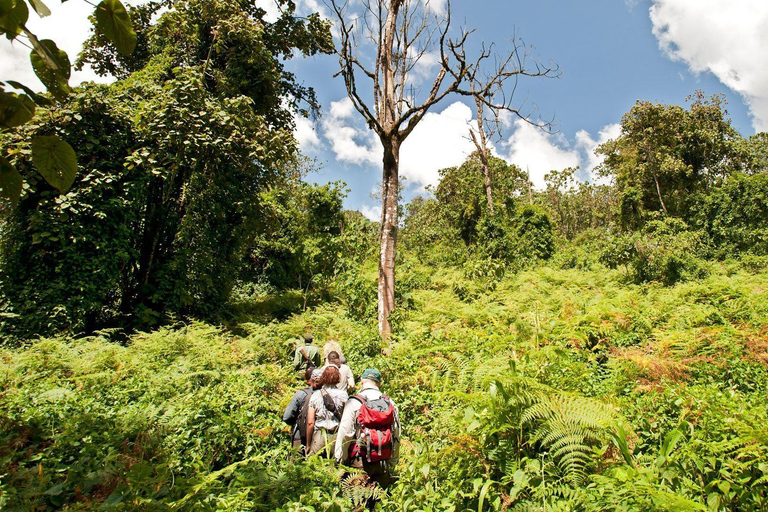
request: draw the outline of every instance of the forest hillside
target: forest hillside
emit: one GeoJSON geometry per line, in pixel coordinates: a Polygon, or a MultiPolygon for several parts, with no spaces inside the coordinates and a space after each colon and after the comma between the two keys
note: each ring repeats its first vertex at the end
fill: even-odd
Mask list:
{"type": "MultiPolygon", "coordinates": [[[[233,510],[342,511],[375,505],[376,510],[755,511],[768,509],[768,132],[744,137],[732,125],[723,95],[695,91],[679,105],[639,99],[621,118],[619,134],[595,149],[600,163],[590,180],[577,168],[553,169],[538,188],[524,169],[493,154],[483,142],[463,161],[439,170],[439,181],[406,201],[398,174],[399,143],[415,125],[400,123],[397,134],[371,115],[368,123],[386,144],[381,223],[344,207],[349,188],[341,182],[316,183],[308,179],[317,164],[300,153],[296,121],[319,113],[318,95],[286,66],[290,59],[341,53],[329,22],[318,14],[298,15],[294,2],[280,0],[276,19],[252,2],[233,0],[156,1],[125,9],[118,0],[101,0],[93,17],[95,30],[77,59],[115,82],[69,87],[70,60],[52,40],[37,40],[24,24],[30,10],[45,13],[42,1],[0,1],[0,34],[31,41],[33,67],[47,89],[39,94],[14,81],[0,86],[0,510],[233,510]],[[305,458],[293,448],[281,414],[304,382],[291,363],[304,334],[312,334],[318,347],[337,341],[357,379],[367,367],[380,370],[382,388],[398,405],[402,428],[396,483],[384,492],[363,474],[316,454],[305,458]]],[[[455,84],[493,112],[492,92],[516,74],[500,69],[495,85],[477,89],[480,76],[454,44],[455,84]]],[[[418,121],[437,98],[409,113],[418,121]]],[[[555,66],[530,72],[544,78],[555,66]]]]}

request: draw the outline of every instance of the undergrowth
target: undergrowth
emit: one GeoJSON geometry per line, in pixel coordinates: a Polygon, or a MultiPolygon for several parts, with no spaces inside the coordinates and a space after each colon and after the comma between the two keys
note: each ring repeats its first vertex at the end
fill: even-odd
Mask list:
{"type": "Polygon", "coordinates": [[[398,482],[380,502],[384,510],[760,510],[768,506],[768,440],[766,404],[768,387],[768,273],[753,261],[710,263],[706,274],[669,286],[656,282],[629,282],[625,270],[605,268],[589,255],[556,258],[545,266],[505,274],[503,269],[429,267],[409,259],[403,265],[401,306],[392,319],[396,328],[390,356],[382,356],[375,325],[347,308],[346,299],[311,305],[293,295],[244,294],[224,329],[196,321],[130,336],[125,344],[115,344],[109,331],[91,337],[38,339],[0,353],[0,507],[4,510],[169,510],[346,510],[372,493],[325,459],[299,459],[288,445],[288,429],[279,421],[282,410],[301,383],[288,366],[294,338],[309,329],[319,341],[339,340],[355,373],[376,365],[384,376],[383,387],[399,405],[404,428],[398,482]],[[284,311],[276,321],[269,311],[284,311]]]}

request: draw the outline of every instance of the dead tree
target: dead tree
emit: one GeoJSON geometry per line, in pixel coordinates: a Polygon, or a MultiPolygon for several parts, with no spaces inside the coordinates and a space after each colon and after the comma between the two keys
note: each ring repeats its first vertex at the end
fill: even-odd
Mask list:
{"type": "Polygon", "coordinates": [[[340,64],[338,75],[343,77],[347,93],[355,108],[378,136],[383,148],[382,203],[378,284],[378,322],[380,335],[387,341],[391,332],[389,317],[394,307],[395,291],[395,261],[398,221],[399,158],[401,146],[431,107],[452,94],[481,98],[486,107],[521,112],[511,104],[512,94],[503,94],[505,84],[511,79],[516,83],[519,76],[548,76],[556,72],[556,68],[531,59],[528,47],[521,43],[513,43],[506,56],[500,57],[489,47],[482,46],[473,60],[467,56],[467,43],[472,31],[460,30],[455,37],[449,35],[451,24],[451,2],[442,10],[434,9],[429,0],[360,0],[360,12],[350,12],[351,0],[325,0],[327,6],[334,12],[338,38],[337,51],[340,64]],[[437,57],[437,69],[428,91],[423,94],[409,81],[409,75],[426,55],[437,57]],[[358,85],[358,78],[368,80],[372,89],[372,95],[358,85]]]}

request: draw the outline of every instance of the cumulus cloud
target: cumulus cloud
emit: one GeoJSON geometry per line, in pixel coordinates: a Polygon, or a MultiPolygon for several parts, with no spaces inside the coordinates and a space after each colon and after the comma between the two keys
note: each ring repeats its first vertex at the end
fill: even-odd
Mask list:
{"type": "Polygon", "coordinates": [[[294,131],[294,135],[300,146],[301,150],[305,153],[318,150],[321,146],[321,142],[318,134],[312,121],[306,118],[298,117],[296,120],[296,126],[294,131]]]}
{"type": "Polygon", "coordinates": [[[605,157],[602,155],[596,155],[595,150],[598,146],[610,140],[618,137],[621,132],[621,124],[611,124],[602,128],[598,133],[597,139],[593,138],[586,130],[581,130],[576,133],[576,146],[582,153],[583,163],[581,176],[597,184],[607,184],[610,180],[606,178],[598,176],[595,171],[596,167],[601,164],[605,157]]]}
{"type": "Polygon", "coordinates": [[[260,8],[264,9],[266,11],[266,15],[264,16],[264,20],[271,23],[275,21],[279,18],[280,14],[280,10],[275,0],[256,0],[255,5],[260,8]]]}
{"type": "Polygon", "coordinates": [[[506,144],[509,150],[508,160],[525,170],[529,171],[530,178],[535,188],[541,189],[545,188],[544,176],[553,170],[560,170],[570,167],[575,167],[581,165],[581,158],[579,148],[572,148],[566,139],[562,134],[548,134],[540,129],[519,119],[514,124],[514,131],[506,144]]]}
{"type": "Polygon", "coordinates": [[[764,0],[733,0],[726,2],[719,0],[654,0],[650,12],[654,35],[658,38],[660,47],[670,58],[685,62],[694,73],[711,72],[729,88],[742,95],[750,109],[754,128],[759,131],[768,130],[768,66],[764,66],[768,59],[768,3],[764,0]]]}
{"type": "MultiPolygon", "coordinates": [[[[428,112],[400,148],[400,175],[407,179],[409,185],[421,188],[431,184],[437,184],[440,169],[461,164],[475,148],[467,137],[472,115],[472,110],[461,102],[455,102],[440,112],[428,112]]],[[[339,161],[360,165],[381,165],[383,155],[383,151],[376,135],[366,127],[349,98],[332,103],[322,123],[322,135],[330,144],[331,149],[339,161]]]]}
{"type": "Polygon", "coordinates": [[[437,14],[443,14],[446,12],[446,8],[447,0],[426,0],[425,5],[427,9],[437,14]]]}
{"type": "Polygon", "coordinates": [[[383,151],[381,146],[374,133],[365,126],[361,118],[354,108],[352,101],[348,97],[336,102],[332,102],[328,113],[322,123],[323,135],[331,144],[331,149],[339,161],[360,165],[377,163],[382,161],[383,151]]]}
{"type": "Polygon", "coordinates": [[[461,102],[455,102],[439,113],[431,112],[427,113],[401,147],[400,164],[400,173],[412,183],[420,187],[437,184],[439,180],[439,169],[460,165],[475,148],[468,138],[469,124],[472,120],[472,110],[461,102]]]}
{"type": "Polygon", "coordinates": [[[372,206],[365,204],[363,204],[360,209],[360,212],[367,218],[372,221],[377,222],[381,222],[381,214],[382,210],[380,206],[372,206]]]}

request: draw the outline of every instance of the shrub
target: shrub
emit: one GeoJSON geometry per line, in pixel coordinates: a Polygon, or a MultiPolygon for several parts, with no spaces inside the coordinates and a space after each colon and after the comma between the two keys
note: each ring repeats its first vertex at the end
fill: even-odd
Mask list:
{"type": "Polygon", "coordinates": [[[607,241],[599,260],[611,268],[624,267],[630,277],[637,283],[660,282],[668,286],[682,281],[704,277],[708,273],[700,256],[707,254],[707,247],[704,241],[705,237],[701,232],[688,230],[688,226],[681,219],[667,218],[663,220],[654,220],[647,222],[642,232],[615,236],[607,241]]]}

